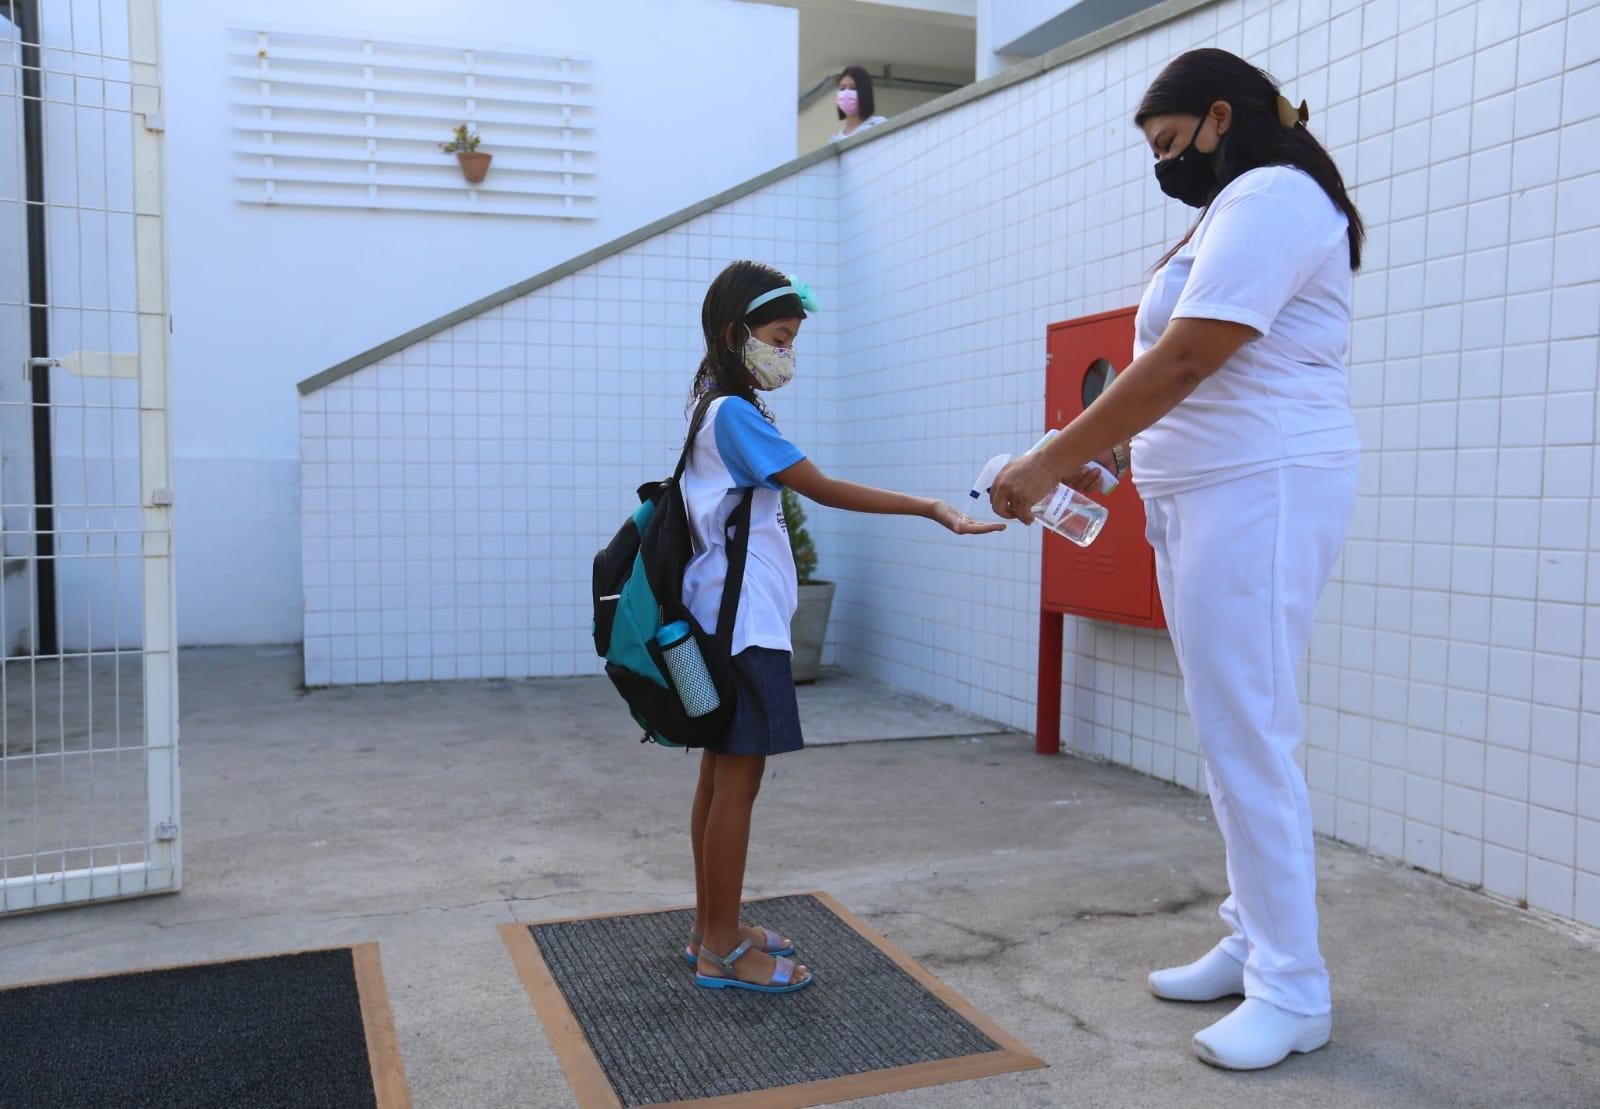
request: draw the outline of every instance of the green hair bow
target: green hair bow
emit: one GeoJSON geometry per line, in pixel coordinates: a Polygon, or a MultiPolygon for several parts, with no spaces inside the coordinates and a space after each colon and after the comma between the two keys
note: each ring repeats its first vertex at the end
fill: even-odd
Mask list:
{"type": "Polygon", "coordinates": [[[762,305],[784,296],[793,295],[797,297],[805,310],[812,313],[820,311],[820,307],[808,283],[802,281],[795,275],[787,275],[789,284],[785,286],[780,286],[756,297],[747,305],[745,316],[749,314],[762,305]]]}

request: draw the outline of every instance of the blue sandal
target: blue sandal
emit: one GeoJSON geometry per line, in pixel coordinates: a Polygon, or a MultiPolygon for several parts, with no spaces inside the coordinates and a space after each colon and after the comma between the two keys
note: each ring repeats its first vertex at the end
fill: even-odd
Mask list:
{"type": "MultiPolygon", "coordinates": [[[[775,957],[795,955],[796,947],[792,942],[784,944],[784,937],[762,926],[764,944],[762,948],[763,953],[775,957]]],[[[692,967],[697,965],[698,958],[696,953],[686,948],[683,953],[687,963],[692,967]]],[[[691,945],[697,948],[703,943],[703,934],[691,931],[690,935],[691,945]]]]}
{"type": "Polygon", "coordinates": [[[792,959],[778,956],[771,980],[765,984],[750,983],[739,979],[733,974],[733,964],[752,950],[753,945],[746,939],[726,959],[717,955],[702,944],[701,954],[720,966],[727,972],[726,976],[710,976],[696,972],[697,985],[714,989],[734,988],[766,993],[790,993],[805,988],[813,982],[814,976],[808,971],[800,981],[791,981],[799,965],[792,959]]]}

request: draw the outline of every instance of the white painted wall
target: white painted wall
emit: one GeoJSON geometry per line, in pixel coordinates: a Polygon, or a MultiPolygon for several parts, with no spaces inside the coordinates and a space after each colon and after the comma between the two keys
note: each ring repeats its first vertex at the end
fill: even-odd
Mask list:
{"type": "MultiPolygon", "coordinates": [[[[1042,423],[1044,334],[1048,323],[1135,303],[1151,265],[1191,217],[1160,194],[1130,114],[1154,73],[1182,49],[1215,44],[1263,63],[1312,106],[1312,128],[1336,155],[1370,228],[1366,267],[1356,281],[1350,369],[1365,451],[1359,512],[1300,675],[1309,726],[1302,750],[1319,831],[1518,902],[1600,926],[1600,454],[1595,450],[1600,353],[1600,2],[1224,0],[1007,89],[865,143],[794,178],[803,213],[780,183],[604,263],[526,308],[528,317],[416,347],[306,400],[307,485],[328,483],[306,529],[357,528],[306,548],[323,562],[308,566],[308,679],[367,680],[462,674],[460,641],[409,627],[421,608],[473,607],[476,621],[518,619],[534,643],[525,673],[595,673],[588,634],[587,565],[640,478],[665,469],[704,280],[726,259],[752,253],[795,259],[836,309],[807,327],[801,381],[776,399],[785,429],[831,472],[895,488],[959,496],[982,458],[1033,442],[1042,423]],[[520,497],[567,526],[509,548],[480,540],[481,519],[401,511],[424,486],[483,495],[482,455],[454,470],[354,462],[381,453],[397,402],[401,415],[469,454],[481,441],[548,454],[520,497]],[[585,322],[644,312],[664,330],[648,350],[523,355],[510,397],[550,414],[520,438],[481,423],[474,381],[502,390],[507,323],[564,350],[585,322]],[[506,617],[479,584],[484,558],[537,581],[543,608],[525,615],[517,593],[506,617]],[[575,386],[578,372],[620,365],[624,417],[575,386]],[[666,292],[635,307],[635,277],[671,276],[666,292]],[[351,515],[377,498],[402,516],[351,515]],[[550,445],[545,427],[573,436],[550,445]]],[[[1026,730],[1034,726],[1040,534],[1017,529],[989,542],[960,541],[906,522],[817,510],[811,513],[824,575],[839,582],[831,649],[851,669],[1026,730]]],[[[1062,733],[1072,748],[1201,790],[1200,761],[1167,633],[1069,619],[1062,733]]],[[[469,659],[512,657],[474,629],[469,659]]]]}
{"type": "Polygon", "coordinates": [[[1002,48],[1056,15],[1078,4],[1081,0],[977,0],[977,23],[975,41],[975,69],[977,80],[989,77],[1026,59],[1022,56],[1003,53],[1002,48]]]}
{"type": "Polygon", "coordinates": [[[465,7],[355,0],[166,0],[162,7],[167,88],[180,635],[185,644],[294,641],[301,633],[298,438],[294,383],[369,347],[788,159],[795,149],[796,12],[723,0],[589,0],[584,4],[482,0],[465,7]],[[599,220],[570,224],[534,219],[245,206],[232,199],[225,30],[241,23],[426,40],[437,37],[556,46],[591,56],[597,100],[599,220]]]}

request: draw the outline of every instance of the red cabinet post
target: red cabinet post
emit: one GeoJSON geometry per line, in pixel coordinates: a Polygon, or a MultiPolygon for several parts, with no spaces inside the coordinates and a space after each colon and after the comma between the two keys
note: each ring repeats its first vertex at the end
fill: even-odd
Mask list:
{"type": "Polygon", "coordinates": [[[1042,609],[1040,616],[1040,632],[1036,724],[1036,752],[1042,754],[1058,754],[1060,750],[1061,692],[1062,674],[1064,619],[1062,614],[1042,609]]]}
{"type": "MultiPolygon", "coordinates": [[[[1116,490],[1100,499],[1109,509],[1108,521],[1094,544],[1084,549],[1047,533],[1043,544],[1036,750],[1043,754],[1059,753],[1064,614],[1152,628],[1166,627],[1156,581],[1153,551],[1145,539],[1144,508],[1133,482],[1126,475],[1116,490]]],[[[1050,325],[1047,333],[1046,428],[1064,428],[1132,359],[1134,308],[1130,307],[1050,325]]]]}

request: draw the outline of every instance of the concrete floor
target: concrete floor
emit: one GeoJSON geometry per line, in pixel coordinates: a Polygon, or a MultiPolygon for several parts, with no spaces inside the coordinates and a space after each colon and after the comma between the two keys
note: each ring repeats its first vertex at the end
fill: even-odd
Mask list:
{"type": "MultiPolygon", "coordinates": [[[[1033,755],[1025,735],[825,745],[774,761],[758,812],[750,875],[753,895],[825,888],[902,946],[1049,1062],[1049,1069],[869,1100],[875,1106],[1239,1105],[1600,1105],[1600,940],[1333,844],[1320,846],[1325,947],[1337,992],[1334,1044],[1256,1076],[1219,1073],[1193,1060],[1188,1037],[1228,1008],[1157,1003],[1143,989],[1148,968],[1200,955],[1219,935],[1213,907],[1224,889],[1221,847],[1204,800],[1122,769],[1033,755]]],[[[570,1092],[495,930],[498,923],[678,904],[691,899],[686,820],[694,757],[639,745],[608,684],[591,679],[299,691],[295,653],[240,651],[193,652],[183,657],[185,892],[173,897],[54,912],[0,922],[0,984],[377,939],[412,1091],[419,1107],[571,1106],[570,1092]]],[[[803,711],[817,736],[849,734],[855,720],[898,735],[883,689],[838,677],[802,693],[803,711]]],[[[946,734],[947,715],[922,704],[924,734],[946,734]]]]}

